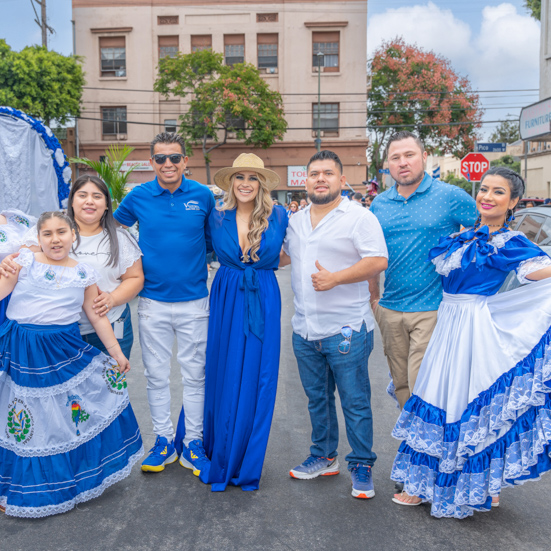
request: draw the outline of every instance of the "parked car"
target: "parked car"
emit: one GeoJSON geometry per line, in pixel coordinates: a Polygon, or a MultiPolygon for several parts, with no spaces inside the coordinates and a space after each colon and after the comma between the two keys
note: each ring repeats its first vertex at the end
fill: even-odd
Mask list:
{"type": "Polygon", "coordinates": [[[543,205],[544,201],[544,199],[543,198],[531,197],[527,197],[525,198],[521,198],[519,201],[515,210],[520,210],[526,208],[529,203],[532,203],[534,208],[543,205]]]}
{"type": "MultiPolygon", "coordinates": [[[[547,254],[551,256],[551,209],[547,206],[540,206],[521,210],[515,212],[515,220],[509,225],[512,230],[523,232],[529,240],[541,247],[547,254]]],[[[520,286],[517,278],[515,272],[511,272],[501,287],[499,292],[508,291],[520,286]]]]}

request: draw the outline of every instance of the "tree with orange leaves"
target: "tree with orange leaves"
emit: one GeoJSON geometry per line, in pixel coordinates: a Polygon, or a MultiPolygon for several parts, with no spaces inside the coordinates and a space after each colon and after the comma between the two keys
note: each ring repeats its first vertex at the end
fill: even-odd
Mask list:
{"type": "Polygon", "coordinates": [[[460,158],[473,149],[477,138],[476,131],[481,125],[482,112],[478,95],[472,91],[469,80],[456,74],[447,59],[407,44],[400,37],[382,44],[374,54],[371,64],[371,88],[368,94],[367,128],[371,135],[368,153],[371,157],[371,170],[375,176],[383,166],[386,143],[393,133],[402,130],[408,130],[420,136],[429,152],[440,154],[450,153],[460,158]]]}

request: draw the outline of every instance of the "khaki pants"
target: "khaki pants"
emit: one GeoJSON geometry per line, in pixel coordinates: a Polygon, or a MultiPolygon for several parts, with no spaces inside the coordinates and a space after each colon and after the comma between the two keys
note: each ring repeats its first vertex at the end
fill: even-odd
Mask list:
{"type": "Polygon", "coordinates": [[[374,309],[374,315],[381,331],[384,350],[396,391],[396,396],[401,408],[402,408],[412,393],[422,360],[437,320],[437,311],[415,312],[401,312],[388,309],[378,305],[374,309]]]}

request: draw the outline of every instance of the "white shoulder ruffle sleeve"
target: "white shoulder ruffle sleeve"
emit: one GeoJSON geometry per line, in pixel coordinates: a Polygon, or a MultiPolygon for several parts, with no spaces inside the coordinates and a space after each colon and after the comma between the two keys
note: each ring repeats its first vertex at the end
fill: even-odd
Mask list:
{"type": "Polygon", "coordinates": [[[23,248],[18,251],[19,253],[18,257],[14,258],[13,261],[23,267],[26,268],[30,267],[34,261],[34,253],[27,248],[23,248]]]}
{"type": "Polygon", "coordinates": [[[518,279],[521,285],[534,282],[526,277],[532,273],[547,267],[551,266],[551,259],[547,256],[539,256],[525,260],[520,263],[516,270],[517,279],[518,279]]]}
{"type": "Polygon", "coordinates": [[[123,275],[142,255],[141,251],[133,236],[128,231],[118,227],[117,232],[117,236],[119,247],[119,275],[123,275]]]}

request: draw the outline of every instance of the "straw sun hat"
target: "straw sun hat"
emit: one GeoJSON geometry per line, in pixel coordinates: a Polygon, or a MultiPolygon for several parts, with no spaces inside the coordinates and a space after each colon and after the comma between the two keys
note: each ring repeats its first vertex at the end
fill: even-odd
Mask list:
{"type": "Polygon", "coordinates": [[[265,179],[267,187],[270,191],[276,188],[280,182],[280,178],[274,171],[264,168],[264,162],[256,155],[249,153],[242,153],[234,160],[232,167],[227,167],[219,170],[214,176],[214,181],[218,187],[225,191],[229,190],[231,183],[231,177],[235,174],[242,171],[251,171],[262,175],[265,179]]]}

